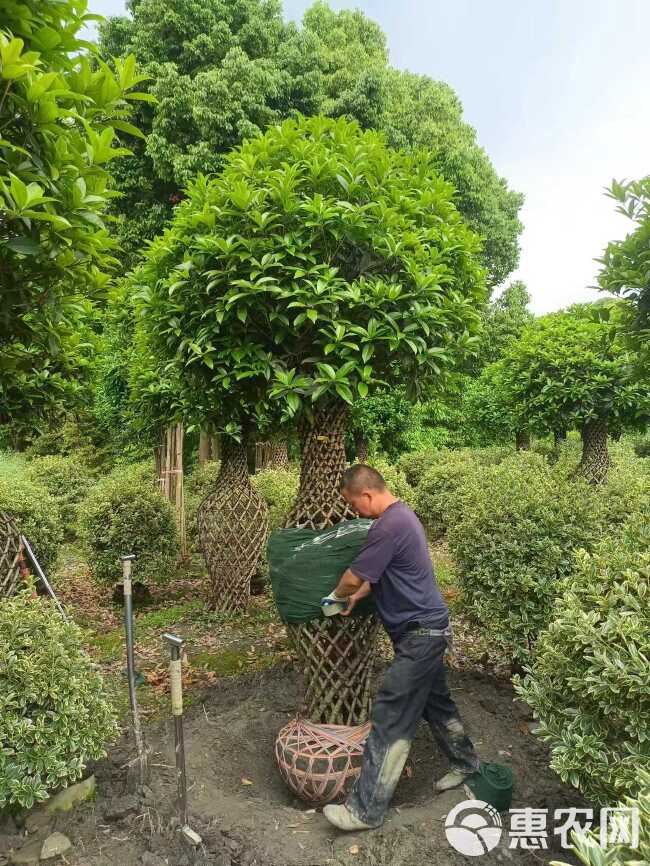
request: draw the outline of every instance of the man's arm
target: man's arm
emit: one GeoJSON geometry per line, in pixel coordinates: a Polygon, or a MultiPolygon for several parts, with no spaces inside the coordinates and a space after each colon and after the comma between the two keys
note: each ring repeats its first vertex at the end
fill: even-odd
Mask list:
{"type": "MultiPolygon", "coordinates": [[[[335,591],[336,596],[342,599],[349,598],[357,593],[362,588],[364,581],[358,577],[348,568],[341,577],[335,591]]],[[[367,595],[370,590],[368,586],[368,592],[364,593],[367,595]]]]}

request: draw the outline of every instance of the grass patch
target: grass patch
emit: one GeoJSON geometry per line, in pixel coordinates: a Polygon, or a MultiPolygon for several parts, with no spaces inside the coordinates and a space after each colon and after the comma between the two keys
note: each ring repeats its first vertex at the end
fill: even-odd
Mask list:
{"type": "Polygon", "coordinates": [[[136,628],[144,630],[152,630],[167,629],[185,620],[191,615],[200,615],[205,611],[205,606],[202,600],[197,599],[186,603],[162,608],[144,613],[136,616],[136,628]]]}

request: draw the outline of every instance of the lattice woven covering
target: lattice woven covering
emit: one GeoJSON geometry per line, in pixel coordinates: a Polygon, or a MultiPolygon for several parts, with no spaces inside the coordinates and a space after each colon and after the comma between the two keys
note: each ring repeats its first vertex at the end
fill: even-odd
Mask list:
{"type": "Polygon", "coordinates": [[[364,744],[370,730],[370,723],[353,727],[333,725],[317,725],[299,717],[289,722],[278,734],[275,747],[276,757],[280,771],[289,788],[298,796],[311,803],[322,804],[344,797],[351,783],[360,772],[364,744]]]}
{"type": "Polygon", "coordinates": [[[374,615],[358,617],[343,617],[337,616],[301,624],[288,624],[288,632],[299,658],[304,677],[305,686],[301,714],[313,722],[338,725],[357,725],[365,723],[369,716],[371,700],[371,686],[372,668],[379,625],[374,615]]]}
{"type": "Polygon", "coordinates": [[[15,593],[21,573],[22,553],[19,532],[10,517],[5,512],[0,512],[0,598],[7,598],[15,593]]]}
{"type": "Polygon", "coordinates": [[[221,469],[214,490],[200,505],[197,518],[201,548],[205,558],[210,578],[210,604],[214,609],[226,612],[245,609],[249,602],[251,578],[255,571],[268,531],[268,511],[264,499],[251,487],[247,466],[245,445],[230,445],[224,448],[221,469]]]}
{"type": "Polygon", "coordinates": [[[577,471],[580,476],[584,478],[591,484],[599,484],[604,481],[612,464],[608,449],[608,432],[607,423],[600,421],[593,421],[585,424],[582,432],[583,450],[582,458],[577,471]]]}
{"type": "Polygon", "coordinates": [[[302,459],[299,492],[295,503],[287,518],[286,527],[308,527],[314,529],[326,528],[346,519],[353,519],[355,515],[340,494],[340,481],[346,466],[345,444],[344,440],[347,416],[346,404],[336,404],[314,410],[313,423],[307,427],[302,426],[300,433],[302,444],[302,459]]]}

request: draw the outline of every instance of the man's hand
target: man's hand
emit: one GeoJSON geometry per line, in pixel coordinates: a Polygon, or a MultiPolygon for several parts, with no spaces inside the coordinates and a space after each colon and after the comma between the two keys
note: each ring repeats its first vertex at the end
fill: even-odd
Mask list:
{"type": "Polygon", "coordinates": [[[369,582],[365,581],[357,591],[348,598],[348,606],[345,610],[341,612],[340,616],[349,616],[358,602],[369,595],[371,592],[371,588],[369,582]]]}

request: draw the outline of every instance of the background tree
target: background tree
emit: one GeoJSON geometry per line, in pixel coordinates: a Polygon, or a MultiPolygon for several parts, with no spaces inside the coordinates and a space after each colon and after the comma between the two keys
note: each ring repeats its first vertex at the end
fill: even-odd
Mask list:
{"type": "Polygon", "coordinates": [[[479,241],[453,206],[453,187],[438,176],[428,153],[409,155],[390,150],[376,132],[362,132],[355,123],[317,118],[288,121],[234,151],[216,180],[193,183],[168,232],[152,246],[145,271],[140,272],[140,319],[158,350],[178,372],[196,399],[245,432],[265,413],[299,421],[303,451],[299,494],[288,520],[289,525],[324,529],[350,514],[338,488],[345,463],[346,406],[381,387],[407,381],[413,398],[425,383],[442,377],[472,346],[485,293],[479,241]]]}
{"type": "Polygon", "coordinates": [[[484,237],[483,261],[488,270],[489,284],[493,286],[502,283],[517,266],[519,255],[518,238],[522,228],[518,215],[523,203],[523,195],[509,189],[506,180],[498,176],[486,153],[477,143],[475,130],[463,120],[461,101],[448,84],[424,76],[389,68],[386,76],[384,112],[380,128],[386,131],[390,145],[403,148],[424,147],[432,152],[437,171],[456,186],[458,209],[477,233],[484,237]]]}
{"type": "Polygon", "coordinates": [[[121,221],[121,236],[134,260],[144,240],[160,232],[190,179],[198,172],[209,173],[220,169],[225,153],[244,139],[296,113],[356,119],[364,128],[385,131],[391,146],[409,148],[425,147],[434,154],[436,170],[457,187],[457,206],[473,228],[485,238],[483,258],[493,286],[504,280],[517,264],[522,196],[509,190],[477,143],[475,131],[463,121],[460,101],[449,85],[389,68],[385,36],[377,24],[358,11],[333,12],[325,2],[317,2],[305,14],[301,28],[284,23],[278,0],[133,0],[128,5],[131,16],[111,19],[101,30],[101,51],[115,55],[134,52],[152,79],[151,92],[158,99],[155,107],[143,105],[137,121],[148,137],[120,167],[118,181],[123,197],[114,204],[121,221]]]}
{"type": "Polygon", "coordinates": [[[633,313],[631,318],[632,329],[647,354],[650,343],[650,176],[639,181],[628,183],[613,182],[608,194],[619,203],[617,211],[632,220],[636,227],[624,240],[610,242],[600,260],[603,266],[598,281],[602,289],[615,293],[630,302],[633,313]]]}
{"type": "Polygon", "coordinates": [[[103,63],[93,62],[79,33],[89,19],[85,1],[41,3],[4,4],[0,36],[0,292],[3,301],[0,316],[0,424],[10,425],[18,438],[30,431],[47,412],[73,401],[78,394],[93,342],[86,323],[90,318],[89,301],[103,292],[115,247],[104,222],[104,213],[110,198],[108,164],[129,151],[115,145],[116,128],[126,135],[140,134],[125,119],[130,115],[130,101],[140,97],[134,89],[144,78],[137,74],[133,57],[115,63],[115,74],[103,63]]]}
{"type": "Polygon", "coordinates": [[[514,281],[501,292],[487,307],[483,319],[483,326],[478,358],[478,363],[482,365],[492,364],[504,356],[509,348],[521,335],[526,327],[533,322],[534,316],[529,307],[531,298],[523,281],[514,281]]]}
{"type": "Polygon", "coordinates": [[[517,410],[529,419],[530,425],[538,425],[550,433],[575,427],[581,430],[583,450],[579,472],[592,482],[599,483],[605,479],[610,462],[607,443],[609,431],[614,428],[644,423],[650,409],[648,387],[635,380],[634,373],[635,356],[624,345],[615,318],[607,308],[599,305],[585,305],[568,311],[542,317],[526,330],[521,338],[506,355],[503,367],[505,385],[517,410]]]}

